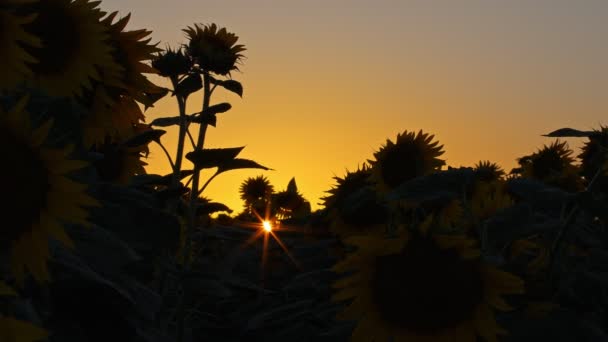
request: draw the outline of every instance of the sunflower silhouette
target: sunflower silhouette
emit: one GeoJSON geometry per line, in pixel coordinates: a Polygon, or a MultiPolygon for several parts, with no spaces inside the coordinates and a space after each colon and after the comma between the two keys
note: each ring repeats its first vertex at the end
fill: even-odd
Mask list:
{"type": "Polygon", "coordinates": [[[417,134],[413,132],[404,131],[402,134],[398,134],[395,143],[390,140],[374,154],[375,160],[369,160],[372,170],[371,179],[376,183],[377,189],[380,193],[385,193],[391,191],[404,182],[440,169],[445,164],[445,160],[438,159],[444,152],[437,141],[433,142],[434,135],[423,133],[421,129],[417,134]]]}
{"type": "Polygon", "coordinates": [[[223,28],[219,28],[214,24],[200,26],[197,24],[193,27],[189,27],[183,30],[188,37],[189,41],[187,48],[187,53],[194,58],[194,61],[199,65],[201,69],[221,75],[227,75],[234,70],[238,70],[237,64],[244,56],[240,53],[246,50],[244,45],[235,45],[239,37],[223,28]]]}
{"type": "Polygon", "coordinates": [[[519,158],[518,161],[520,168],[513,170],[517,173],[519,173],[522,177],[536,179],[553,186],[559,187],[565,190],[574,192],[582,190],[582,180],[579,175],[578,167],[574,165],[574,158],[571,157],[572,152],[565,141],[563,142],[557,140],[548,146],[546,145],[533,154],[519,158]]]}
{"type": "Polygon", "coordinates": [[[334,301],[352,300],[345,310],[338,315],[340,319],[357,320],[358,324],[352,335],[352,341],[412,341],[476,341],[476,335],[488,341],[496,341],[497,335],[507,333],[496,324],[493,309],[506,310],[511,309],[501,296],[508,294],[522,293],[524,289],[522,280],[483,262],[473,240],[457,235],[443,235],[429,232],[429,226],[432,221],[429,217],[419,230],[403,231],[399,237],[363,236],[349,238],[346,242],[358,247],[357,251],[335,266],[334,270],[338,272],[349,272],[347,276],[337,281],[333,286],[339,290],[333,297],[334,301]]]}
{"type": "Polygon", "coordinates": [[[35,62],[29,65],[34,73],[31,80],[33,84],[53,96],[81,96],[84,89],[91,89],[93,80],[99,80],[100,76],[99,70],[114,70],[118,73],[117,66],[111,57],[112,48],[108,43],[108,37],[105,27],[101,24],[101,19],[105,13],[98,8],[99,2],[94,2],[87,0],[47,0],[31,2],[20,6],[22,12],[35,18],[25,26],[26,31],[39,38],[41,42],[40,46],[25,46],[25,50],[34,58],[35,62]]]}
{"type": "Polygon", "coordinates": [[[72,148],[50,149],[42,146],[46,139],[51,127],[51,121],[31,130],[29,116],[24,110],[28,98],[22,98],[8,113],[0,109],[0,146],[9,146],[3,155],[3,166],[0,173],[5,182],[5,191],[13,196],[11,201],[7,201],[1,208],[3,220],[13,223],[4,225],[0,239],[3,250],[10,250],[11,271],[18,281],[22,283],[26,271],[30,272],[37,281],[49,280],[46,261],[49,256],[47,240],[51,237],[71,246],[71,241],[62,228],[62,223],[76,223],[88,226],[86,206],[98,206],[98,202],[85,193],[87,186],[71,180],[68,176],[70,172],[80,169],[87,165],[85,162],[67,159],[72,148]]]}

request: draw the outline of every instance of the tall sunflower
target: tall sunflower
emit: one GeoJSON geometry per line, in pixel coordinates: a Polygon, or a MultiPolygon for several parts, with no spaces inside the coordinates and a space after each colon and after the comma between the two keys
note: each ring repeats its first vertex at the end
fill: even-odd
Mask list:
{"type": "Polygon", "coordinates": [[[40,39],[24,30],[25,25],[30,23],[34,20],[35,15],[20,16],[15,13],[7,9],[0,9],[0,62],[0,76],[0,92],[13,88],[22,84],[25,78],[31,76],[32,72],[27,63],[35,63],[36,61],[22,46],[41,47],[40,39]]]}
{"type": "Polygon", "coordinates": [[[578,167],[574,165],[574,158],[570,157],[573,151],[569,149],[567,142],[561,142],[557,140],[548,146],[546,145],[533,154],[519,158],[518,161],[521,167],[518,171],[522,177],[536,179],[545,182],[550,185],[559,187],[565,190],[574,192],[582,190],[582,181],[579,175],[578,167]]]}
{"type": "Polygon", "coordinates": [[[73,149],[49,149],[42,146],[50,130],[51,122],[31,130],[29,116],[25,109],[27,99],[23,98],[10,111],[6,112],[0,108],[0,146],[6,147],[2,157],[4,167],[0,168],[0,175],[4,181],[4,192],[11,196],[1,207],[1,217],[12,224],[5,224],[0,237],[0,244],[4,250],[10,249],[11,270],[18,281],[22,283],[26,271],[30,272],[37,281],[49,280],[46,262],[49,255],[47,241],[50,236],[70,246],[71,242],[61,226],[67,222],[88,225],[86,206],[95,206],[99,203],[85,193],[87,186],[73,181],[68,177],[69,173],[86,166],[85,162],[66,159],[73,149]]]}
{"type": "Polygon", "coordinates": [[[187,48],[187,53],[194,58],[194,61],[205,71],[212,72],[221,75],[227,75],[234,70],[238,70],[237,64],[244,56],[240,53],[246,50],[244,45],[235,45],[238,40],[238,36],[233,33],[227,31],[226,28],[219,28],[214,24],[200,26],[197,24],[193,27],[189,27],[183,30],[188,37],[189,41],[187,48]]]}
{"type": "Polygon", "coordinates": [[[111,58],[111,46],[107,43],[108,36],[105,28],[100,21],[105,13],[98,9],[99,2],[94,2],[87,0],[45,0],[23,5],[24,12],[30,15],[35,15],[35,19],[26,25],[26,30],[35,36],[40,38],[42,45],[38,47],[26,47],[26,51],[33,56],[36,61],[29,66],[34,73],[32,80],[34,85],[39,87],[49,94],[55,96],[81,96],[83,89],[90,89],[92,85],[91,81],[100,79],[99,69],[106,70],[116,70],[117,66],[111,58]]]}
{"type": "Polygon", "coordinates": [[[396,143],[390,140],[374,154],[375,160],[369,160],[372,170],[371,179],[375,182],[379,192],[384,193],[391,191],[404,182],[440,169],[446,162],[438,157],[444,153],[443,148],[437,141],[433,142],[434,135],[423,133],[421,129],[418,133],[406,131],[397,135],[396,143]]]}
{"type": "Polygon", "coordinates": [[[501,296],[508,294],[522,293],[524,289],[522,280],[515,276],[497,269],[483,262],[473,240],[459,236],[431,233],[425,230],[404,232],[397,239],[374,236],[351,237],[348,241],[359,249],[333,268],[338,272],[352,272],[347,276],[337,281],[333,286],[339,290],[333,297],[334,301],[352,300],[338,318],[359,321],[352,335],[352,341],[417,341],[466,341],[475,342],[478,335],[489,341],[497,341],[497,335],[507,333],[496,324],[493,309],[506,310],[511,309],[501,296]]]}

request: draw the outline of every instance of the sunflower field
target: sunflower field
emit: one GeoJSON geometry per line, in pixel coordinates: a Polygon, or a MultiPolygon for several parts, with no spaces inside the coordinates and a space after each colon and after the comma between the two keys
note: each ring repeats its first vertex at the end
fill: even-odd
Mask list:
{"type": "Polygon", "coordinates": [[[0,140],[3,187],[0,268],[0,342],[77,341],[191,342],[196,341],[608,341],[608,127],[590,131],[563,128],[545,135],[556,140],[517,160],[520,166],[508,172],[489,160],[470,167],[447,167],[442,146],[432,134],[407,130],[380,147],[368,160],[336,181],[322,201],[323,209],[311,213],[309,202],[299,192],[294,179],[279,193],[264,176],[249,178],[240,185],[245,211],[233,218],[229,207],[202,196],[209,183],[225,172],[238,169],[271,170],[254,160],[238,157],[245,147],[205,148],[206,133],[232,105],[212,102],[213,93],[222,91],[242,98],[244,85],[231,77],[243,60],[246,49],[235,34],[215,24],[195,24],[182,30],[188,42],[177,48],[160,49],[148,29],[126,29],[131,16],[104,12],[97,0],[0,0],[0,140]],[[150,144],[160,145],[173,171],[166,175],[145,173],[150,144]],[[146,111],[164,96],[176,99],[176,114],[146,121],[146,111]],[[168,151],[161,139],[168,128],[178,131],[177,151],[168,151]],[[581,152],[575,156],[561,137],[586,139],[581,152]],[[186,101],[195,95],[203,98],[200,112],[186,113],[186,101]],[[148,77],[165,77],[170,87],[155,85],[148,77]],[[216,170],[205,180],[200,170],[216,170]],[[192,169],[184,168],[184,158],[192,163],[192,169]]]}

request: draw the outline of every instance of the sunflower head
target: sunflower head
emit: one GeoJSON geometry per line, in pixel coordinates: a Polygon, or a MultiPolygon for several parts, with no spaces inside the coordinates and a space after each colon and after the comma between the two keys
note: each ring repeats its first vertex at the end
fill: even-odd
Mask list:
{"type": "Polygon", "coordinates": [[[154,59],[154,54],[161,51],[156,44],[150,44],[151,38],[147,37],[153,32],[143,29],[128,31],[124,30],[130,19],[130,14],[116,21],[117,12],[113,12],[102,20],[102,24],[109,34],[109,44],[113,47],[112,57],[113,61],[119,66],[118,72],[109,71],[104,73],[103,86],[113,88],[109,92],[115,98],[119,95],[127,95],[139,102],[146,105],[150,104],[146,93],[159,93],[161,89],[148,80],[144,73],[156,74],[157,70],[145,63],[154,59]]]}
{"type": "Polygon", "coordinates": [[[498,211],[509,207],[513,205],[514,199],[509,194],[506,188],[506,182],[501,180],[491,181],[492,182],[478,181],[475,184],[470,203],[473,219],[479,222],[483,221],[491,217],[498,211]]]}
{"type": "Polygon", "coordinates": [[[23,281],[26,271],[30,272],[37,280],[42,281],[50,279],[45,261],[50,256],[47,241],[50,236],[71,246],[71,241],[62,228],[62,223],[76,223],[87,225],[87,211],[82,207],[99,205],[85,193],[86,186],[69,179],[68,174],[87,165],[85,162],[66,159],[73,149],[50,149],[43,146],[51,128],[50,121],[32,130],[29,114],[25,110],[27,99],[23,98],[9,112],[0,107],[0,146],[6,147],[3,156],[4,167],[0,168],[0,177],[5,180],[4,192],[11,196],[0,208],[3,219],[12,224],[5,224],[1,230],[0,245],[3,250],[10,250],[10,261],[13,274],[19,282],[23,281]]]}
{"type": "Polygon", "coordinates": [[[365,187],[370,186],[374,183],[370,182],[371,168],[365,163],[362,167],[358,167],[356,171],[351,172],[347,171],[344,177],[345,178],[333,177],[337,184],[328,191],[329,195],[325,197],[321,198],[325,207],[329,209],[341,206],[346,199],[357,191],[365,187]]]}
{"type": "Polygon", "coordinates": [[[249,206],[261,200],[267,200],[274,191],[274,187],[271,185],[269,180],[265,176],[261,175],[260,176],[247,178],[240,186],[239,190],[240,194],[240,198],[245,202],[246,206],[249,206]]]}
{"type": "MultiPolygon", "coordinates": [[[[104,144],[97,145],[92,149],[103,157],[93,164],[101,181],[112,182],[123,184],[127,184],[130,180],[132,176],[144,174],[146,173],[144,166],[148,165],[142,159],[144,155],[148,152],[147,144],[135,147],[129,147],[124,144],[107,139],[104,144]]],[[[134,136],[137,128],[133,128],[134,136]]]]}
{"type": "MultiPolygon", "coordinates": [[[[600,168],[608,169],[608,126],[606,127],[601,126],[599,130],[594,130],[593,134],[588,137],[588,141],[582,146],[582,152],[577,156],[581,161],[581,172],[588,183],[600,168]]],[[[602,183],[608,183],[608,181],[603,180],[602,183]]],[[[604,189],[608,189],[608,186],[603,186],[604,189]]],[[[601,178],[606,178],[605,176],[601,178]]]]}
{"type": "Polygon", "coordinates": [[[348,236],[382,232],[386,230],[386,226],[389,216],[389,210],[386,204],[379,201],[372,189],[365,187],[356,191],[352,194],[341,201],[340,205],[335,205],[329,210],[330,230],[335,234],[342,238],[348,237],[348,236]]]}
{"type": "Polygon", "coordinates": [[[36,60],[29,65],[33,73],[32,83],[52,96],[80,96],[83,89],[91,88],[93,80],[99,80],[100,76],[99,70],[113,70],[118,73],[117,64],[113,62],[111,55],[112,49],[107,40],[108,36],[105,27],[101,24],[101,19],[105,13],[98,9],[99,2],[94,2],[87,0],[46,0],[24,4],[21,9],[22,13],[34,16],[33,20],[25,26],[27,31],[40,39],[41,44],[37,46],[24,46],[27,52],[36,60]]]}
{"type": "Polygon", "coordinates": [[[333,268],[338,272],[355,272],[333,284],[338,290],[333,299],[338,301],[352,299],[349,305],[339,316],[343,319],[359,320],[353,334],[353,341],[386,341],[392,338],[399,341],[474,341],[477,335],[489,340],[496,340],[496,336],[504,332],[495,321],[493,309],[505,310],[510,308],[501,296],[523,292],[523,282],[518,278],[483,262],[473,240],[457,235],[443,235],[432,233],[427,228],[405,231],[397,238],[370,236],[351,237],[346,241],[359,248],[333,268]]]}
{"type": "Polygon", "coordinates": [[[192,58],[187,54],[185,54],[181,48],[174,50],[169,47],[165,51],[159,52],[152,61],[152,67],[158,71],[159,75],[170,78],[186,74],[191,70],[193,63],[192,58]]]}
{"type": "Polygon", "coordinates": [[[548,184],[559,187],[567,191],[577,191],[581,190],[581,181],[578,175],[578,168],[573,164],[574,160],[570,155],[574,152],[568,148],[567,142],[561,142],[558,140],[548,146],[544,146],[536,152],[532,154],[518,159],[520,165],[519,172],[522,177],[535,179],[546,182],[548,184]]]}
{"type": "Polygon", "coordinates": [[[396,143],[389,140],[374,154],[375,160],[369,160],[371,167],[371,178],[376,184],[378,190],[383,193],[387,192],[394,189],[404,182],[440,169],[446,162],[439,158],[444,152],[442,149],[444,145],[439,145],[438,141],[433,142],[434,135],[430,135],[421,131],[417,133],[405,131],[404,133],[397,135],[396,143]]]}
{"type": "Polygon", "coordinates": [[[240,53],[246,50],[244,45],[235,45],[239,38],[233,33],[229,32],[224,28],[219,28],[214,24],[200,26],[197,24],[193,27],[189,27],[183,30],[189,39],[189,43],[187,47],[188,54],[192,56],[194,60],[203,70],[215,73],[219,75],[227,75],[233,70],[238,70],[237,64],[244,56],[240,53]]]}
{"type": "Polygon", "coordinates": [[[21,16],[10,10],[0,8],[0,61],[0,73],[2,76],[0,79],[0,91],[12,89],[22,84],[26,77],[31,77],[32,73],[31,68],[27,65],[37,62],[22,46],[29,46],[30,49],[38,47],[41,47],[40,39],[33,35],[25,31],[25,25],[29,24],[35,19],[35,15],[29,15],[21,16]]]}
{"type": "Polygon", "coordinates": [[[476,179],[483,181],[495,181],[501,179],[505,174],[504,170],[497,164],[489,161],[479,161],[473,168],[476,174],[476,179]]]}

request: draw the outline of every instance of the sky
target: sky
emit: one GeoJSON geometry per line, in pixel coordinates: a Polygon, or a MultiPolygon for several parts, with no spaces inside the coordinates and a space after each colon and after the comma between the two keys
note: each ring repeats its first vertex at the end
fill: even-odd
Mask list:
{"type": "MultiPolygon", "coordinates": [[[[482,159],[496,162],[508,171],[515,166],[518,158],[554,141],[541,135],[559,128],[593,129],[608,124],[608,0],[519,0],[503,1],[481,0],[408,1],[404,0],[300,0],[210,0],[206,1],[102,0],[101,9],[132,15],[128,28],[152,30],[153,42],[174,47],[187,42],[182,29],[192,25],[214,23],[235,33],[247,49],[241,70],[232,76],[244,85],[244,98],[228,93],[214,95],[211,103],[230,102],[234,109],[218,117],[218,126],[208,131],[205,148],[246,146],[238,157],[253,159],[275,170],[239,170],[219,175],[205,191],[205,196],[226,204],[237,212],[243,209],[237,189],[246,178],[265,174],[277,190],[284,190],[291,178],[295,177],[299,190],[317,210],[320,199],[334,183],[333,176],[342,176],[368,159],[389,139],[406,130],[430,132],[444,146],[446,163],[451,166],[472,166],[482,159]]],[[[178,115],[175,98],[166,97],[146,112],[148,122],[159,116],[178,115]]],[[[147,172],[162,174],[170,173],[170,167],[161,149],[152,146],[147,172]]],[[[167,148],[175,153],[176,130],[171,130],[162,138],[167,148]]],[[[200,111],[201,98],[190,98],[188,112],[200,111]]],[[[584,139],[566,139],[577,155],[584,139]]],[[[152,78],[157,84],[164,85],[163,80],[152,78]]]]}

